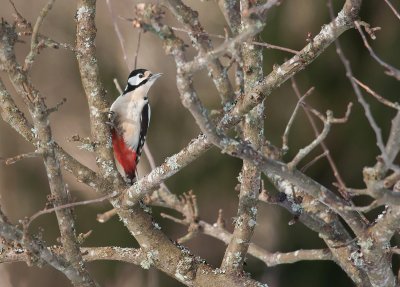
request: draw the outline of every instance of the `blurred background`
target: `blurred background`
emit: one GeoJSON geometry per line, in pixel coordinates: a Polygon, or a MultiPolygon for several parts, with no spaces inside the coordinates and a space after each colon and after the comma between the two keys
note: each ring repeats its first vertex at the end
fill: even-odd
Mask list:
{"type": "MultiPolygon", "coordinates": [[[[81,85],[76,59],[69,50],[42,50],[33,67],[33,82],[46,98],[48,106],[54,106],[64,98],[68,100],[57,113],[52,114],[51,121],[54,137],[66,150],[85,164],[95,169],[94,155],[80,148],[78,144],[67,140],[75,134],[85,137],[90,135],[88,108],[81,85]]],[[[165,74],[150,91],[152,117],[147,142],[158,164],[184,147],[199,131],[192,118],[181,104],[175,84],[175,66],[172,58],[165,56],[160,40],[150,33],[143,33],[137,66],[165,74]]],[[[179,195],[192,189],[197,196],[201,218],[210,223],[215,222],[219,209],[223,209],[228,229],[232,232],[232,218],[236,215],[237,193],[234,189],[241,166],[241,161],[222,154],[216,149],[212,149],[166,182],[171,191],[179,195]]],[[[124,86],[136,50],[138,31],[117,16],[132,18],[133,7],[140,1],[119,0],[111,2],[128,51],[128,64],[124,61],[122,51],[105,0],[99,0],[97,16],[97,51],[103,82],[107,89],[110,103],[117,97],[118,93],[113,83],[114,77],[124,86]]],[[[356,103],[347,124],[333,126],[326,142],[348,187],[362,188],[362,168],[375,163],[378,153],[373,132],[367,123],[361,108],[356,103]]],[[[0,205],[13,223],[44,208],[49,189],[43,165],[39,159],[28,159],[9,166],[0,165],[0,205]]],[[[330,20],[325,1],[307,0],[286,1],[270,12],[267,25],[261,36],[263,41],[299,50],[306,44],[307,33],[314,35],[330,20]]],[[[307,101],[322,112],[331,109],[338,118],[343,115],[349,102],[357,102],[333,45],[310,66],[296,77],[302,93],[314,85],[316,90],[307,101]]],[[[354,286],[343,271],[332,262],[318,261],[297,263],[268,268],[261,262],[248,255],[246,270],[256,279],[274,286],[354,286]]],[[[300,223],[288,226],[292,216],[281,208],[260,203],[258,222],[253,242],[270,251],[293,251],[298,249],[321,248],[325,246],[318,236],[300,223]]],[[[345,53],[350,60],[356,77],[390,100],[398,101],[400,84],[384,74],[383,69],[369,56],[357,31],[348,31],[340,39],[345,53]]],[[[78,233],[94,232],[85,242],[84,246],[107,246],[136,247],[136,243],[116,217],[102,225],[96,221],[96,214],[110,210],[110,204],[104,203],[75,208],[78,233]]],[[[377,33],[377,40],[370,42],[377,54],[394,66],[400,67],[400,23],[383,1],[363,1],[361,19],[383,29],[377,33]]],[[[144,270],[133,265],[109,261],[89,263],[89,268],[98,282],[107,287],[116,286],[183,286],[178,282],[155,270],[144,270]]],[[[0,264],[0,287],[18,286],[70,286],[68,280],[60,273],[49,267],[29,267],[24,263],[0,264]]],[[[277,146],[281,146],[281,136],[296,103],[296,97],[288,81],[266,100],[265,134],[267,139],[277,146]]],[[[60,42],[75,43],[75,1],[57,1],[45,20],[41,32],[60,42]]],[[[202,25],[211,33],[223,35],[225,24],[223,17],[214,1],[194,1],[184,1],[199,12],[202,25]]],[[[220,265],[225,249],[219,240],[200,235],[185,245],[215,267],[220,265]]],[[[0,156],[9,157],[32,151],[32,145],[26,142],[4,122],[0,121],[0,156]]],[[[299,149],[313,140],[313,133],[304,114],[300,112],[290,135],[290,151],[285,157],[288,161],[299,149]]],[[[220,108],[220,100],[205,71],[195,76],[195,85],[201,98],[208,108],[220,108]]],[[[43,239],[51,246],[59,235],[54,214],[39,217],[30,229],[33,233],[44,227],[43,239]]],[[[389,110],[365,94],[386,139],[394,112],[389,110]]],[[[328,187],[332,187],[333,175],[326,161],[322,159],[307,170],[307,174],[328,187]]],[[[15,0],[16,7],[23,16],[34,23],[47,0],[26,1],[15,0]]],[[[65,178],[76,201],[97,197],[95,193],[65,173],[65,178]]],[[[264,64],[265,74],[271,71],[274,64],[279,64],[292,55],[280,51],[264,49],[264,64]]],[[[158,208],[154,208],[153,213],[164,230],[173,240],[185,234],[185,228],[160,218],[158,208]]],[[[4,0],[0,4],[0,17],[12,22],[13,7],[4,0]]],[[[30,38],[23,38],[27,42],[17,44],[17,55],[20,62],[27,56],[30,38]]],[[[140,165],[140,175],[145,175],[150,169],[144,157],[140,165]]],[[[178,22],[167,13],[166,21],[178,28],[178,22]]],[[[0,74],[10,91],[15,95],[5,73],[0,74]]],[[[305,164],[322,151],[318,149],[301,164],[305,164]]],[[[345,1],[335,1],[335,13],[340,9],[345,1]]],[[[14,98],[21,108],[26,111],[19,98],[14,98]]],[[[176,33],[189,43],[187,35],[176,33]]],[[[372,219],[379,210],[368,214],[372,219]]],[[[393,1],[399,11],[400,3],[393,1]]],[[[188,55],[193,55],[193,50],[189,49],[188,55]]],[[[394,268],[399,268],[396,260],[394,268]]]]}

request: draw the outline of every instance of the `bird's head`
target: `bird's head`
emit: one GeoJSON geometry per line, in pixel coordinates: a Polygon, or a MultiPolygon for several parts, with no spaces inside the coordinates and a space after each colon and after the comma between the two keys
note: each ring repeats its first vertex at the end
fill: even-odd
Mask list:
{"type": "Polygon", "coordinates": [[[138,90],[142,90],[146,92],[146,93],[155,81],[157,79],[162,75],[162,73],[158,73],[154,74],[150,71],[145,69],[138,69],[134,70],[130,73],[128,78],[127,85],[124,91],[124,95],[130,92],[138,90]]]}

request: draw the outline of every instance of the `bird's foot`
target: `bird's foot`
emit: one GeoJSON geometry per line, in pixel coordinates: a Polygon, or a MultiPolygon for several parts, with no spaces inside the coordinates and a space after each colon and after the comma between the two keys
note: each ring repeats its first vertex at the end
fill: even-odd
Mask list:
{"type": "Polygon", "coordinates": [[[107,116],[109,120],[105,122],[106,124],[115,129],[116,127],[115,120],[116,116],[115,112],[111,111],[107,112],[108,115],[107,116]]]}

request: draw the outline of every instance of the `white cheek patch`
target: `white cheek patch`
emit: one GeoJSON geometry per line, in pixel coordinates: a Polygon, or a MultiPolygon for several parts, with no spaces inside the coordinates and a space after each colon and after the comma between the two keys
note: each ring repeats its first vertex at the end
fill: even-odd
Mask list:
{"type": "Polygon", "coordinates": [[[128,83],[132,86],[137,86],[141,81],[141,80],[137,74],[136,76],[134,76],[128,79],[128,83]]]}

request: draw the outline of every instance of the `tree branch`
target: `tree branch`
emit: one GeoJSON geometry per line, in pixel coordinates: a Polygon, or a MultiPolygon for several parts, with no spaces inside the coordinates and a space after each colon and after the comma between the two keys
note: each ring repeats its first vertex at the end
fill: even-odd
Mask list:
{"type": "MultiPolygon", "coordinates": [[[[14,28],[3,22],[1,25],[1,30],[0,34],[2,34],[0,48],[0,65],[8,74],[16,90],[28,106],[29,111],[32,118],[35,131],[35,144],[37,151],[41,153],[44,161],[51,193],[55,198],[55,205],[64,204],[68,202],[69,196],[61,174],[60,165],[55,153],[55,148],[53,143],[52,134],[48,117],[48,110],[39,92],[35,88],[31,82],[27,74],[18,64],[14,53],[15,33],[14,28]]],[[[72,281],[73,285],[96,286],[96,284],[90,277],[86,269],[79,251],[79,245],[75,233],[74,219],[71,210],[61,210],[56,212],[59,227],[61,235],[61,240],[66,252],[66,258],[80,276],[76,281],[72,281]]]]}
{"type": "MultiPolygon", "coordinates": [[[[189,35],[193,41],[193,45],[199,52],[199,54],[207,53],[212,47],[211,41],[208,35],[204,33],[204,29],[200,23],[198,17],[198,13],[187,6],[180,0],[162,0],[178,20],[183,24],[186,29],[191,30],[189,35]]],[[[218,58],[208,62],[208,67],[211,72],[210,76],[213,80],[214,84],[217,89],[223,103],[232,102],[234,97],[233,89],[227,74],[224,70],[222,65],[218,58]]]]}
{"type": "MultiPolygon", "coordinates": [[[[342,10],[334,21],[323,27],[322,31],[312,40],[314,46],[308,45],[298,55],[287,61],[268,75],[254,90],[261,90],[268,87],[268,93],[263,95],[270,94],[284,82],[298,72],[303,69],[322,53],[331,43],[345,31],[353,27],[353,23],[351,19],[356,18],[361,2],[355,0],[353,4],[348,0],[342,10]],[[305,60],[300,62],[300,58],[305,60]]],[[[136,183],[128,190],[124,203],[130,206],[134,204],[141,198],[148,194],[163,181],[197,158],[212,146],[206,137],[202,136],[191,142],[185,149],[185,160],[181,161],[183,153],[181,152],[166,159],[166,163],[170,162],[178,164],[173,164],[173,169],[168,165],[164,164],[136,183]]],[[[245,103],[248,99],[240,96],[238,101],[235,105],[219,124],[219,127],[226,129],[231,128],[240,121],[242,115],[246,113],[259,103],[263,98],[255,98],[250,95],[249,98],[253,98],[253,101],[245,103]]],[[[149,29],[160,35],[163,39],[166,37],[165,30],[161,30],[160,26],[153,28],[143,21],[140,23],[144,29],[149,29]]],[[[173,41],[167,47],[177,44],[173,41]]]]}
{"type": "MultiPolygon", "coordinates": [[[[44,243],[36,239],[30,238],[28,234],[22,232],[22,231],[5,220],[4,213],[3,215],[0,210],[0,236],[4,238],[9,242],[14,241],[24,247],[29,254],[27,254],[29,259],[27,262],[34,260],[36,256],[41,260],[46,262],[53,267],[64,274],[71,282],[80,282],[81,286],[91,286],[82,281],[82,277],[79,271],[66,260],[61,256],[55,254],[48,249],[44,243]]],[[[20,253],[21,249],[17,251],[20,253]]]]}
{"type": "Polygon", "coordinates": [[[118,178],[121,185],[122,181],[115,167],[111,145],[110,129],[106,124],[107,118],[107,114],[109,106],[106,100],[106,92],[101,82],[99,75],[99,69],[96,54],[95,42],[96,32],[95,22],[96,8],[95,10],[96,0],[79,0],[76,15],[76,45],[77,59],[82,83],[89,106],[89,111],[92,137],[92,141],[96,142],[96,149],[97,157],[96,162],[100,170],[101,175],[106,179],[111,181],[118,178]]]}
{"type": "MultiPolygon", "coordinates": [[[[228,272],[237,273],[243,272],[243,266],[252,236],[254,232],[257,220],[257,209],[258,197],[261,187],[261,172],[249,161],[243,161],[242,169],[239,176],[240,188],[238,208],[233,235],[226,249],[224,257],[220,267],[228,272]]],[[[261,64],[263,61],[262,49],[259,47],[254,47],[248,44],[244,44],[240,52],[242,56],[244,75],[244,92],[247,93],[263,78],[263,68],[261,64]]],[[[264,103],[261,103],[248,114],[243,121],[240,127],[240,131],[244,140],[248,141],[255,149],[261,148],[264,143],[264,103]]],[[[254,25],[253,20],[242,16],[242,27],[254,25]]],[[[241,13],[243,16],[245,7],[241,4],[241,13]]]]}
{"type": "Polygon", "coordinates": [[[334,20],[328,24],[323,26],[320,32],[295,56],[281,65],[274,68],[274,70],[268,75],[253,89],[251,93],[240,95],[234,106],[229,113],[224,116],[218,127],[227,128],[236,125],[241,119],[241,118],[258,104],[262,102],[264,98],[271,94],[276,89],[293,76],[311,63],[344,32],[354,27],[353,21],[358,17],[358,13],[362,0],[347,0],[343,8],[334,20]]]}
{"type": "Polygon", "coordinates": [[[283,153],[285,153],[289,150],[288,143],[288,139],[289,133],[294,121],[295,117],[297,114],[299,108],[303,105],[303,101],[314,91],[314,87],[311,87],[304,95],[299,98],[291,116],[285,129],[284,133],[282,137],[282,149],[283,153]]]}
{"type": "Polygon", "coordinates": [[[32,31],[31,42],[30,52],[29,53],[25,59],[24,71],[29,71],[32,66],[35,59],[35,58],[39,52],[41,44],[40,44],[38,40],[39,36],[39,30],[45,18],[51,9],[55,1],[56,0],[49,0],[42,10],[41,11],[39,16],[37,19],[32,31]]]}
{"type": "MultiPolygon", "coordinates": [[[[400,81],[400,70],[397,69],[380,59],[372,49],[369,44],[364,33],[361,28],[360,22],[359,21],[355,21],[355,25],[362,38],[364,44],[373,59],[378,62],[381,66],[387,69],[386,74],[393,77],[399,81],[400,81]]],[[[366,23],[363,25],[367,25],[366,23]]]]}

